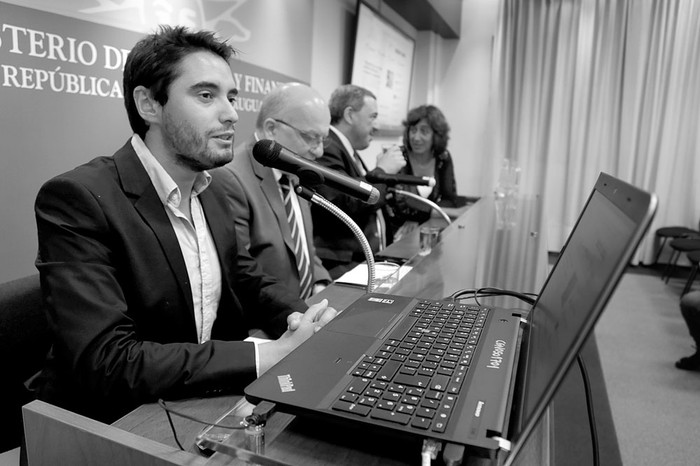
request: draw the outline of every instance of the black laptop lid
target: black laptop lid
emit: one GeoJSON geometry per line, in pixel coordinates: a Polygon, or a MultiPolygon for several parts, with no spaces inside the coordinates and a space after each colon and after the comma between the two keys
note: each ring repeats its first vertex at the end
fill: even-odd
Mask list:
{"type": "Polygon", "coordinates": [[[521,387],[520,399],[515,401],[519,408],[519,428],[513,437],[516,442],[508,464],[522,446],[522,442],[532,431],[593,328],[648,227],[656,208],[656,197],[606,174],[602,173],[545,283],[537,301],[530,312],[524,345],[524,363],[520,367],[518,387],[521,387]]]}

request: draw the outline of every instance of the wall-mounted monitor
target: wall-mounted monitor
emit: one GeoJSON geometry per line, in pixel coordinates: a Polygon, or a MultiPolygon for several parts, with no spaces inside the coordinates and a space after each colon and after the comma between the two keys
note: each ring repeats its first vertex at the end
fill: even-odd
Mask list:
{"type": "Polygon", "coordinates": [[[376,126],[380,133],[389,135],[400,133],[408,109],[415,44],[414,40],[390,23],[361,0],[358,4],[351,83],[370,89],[376,96],[378,104],[378,115],[376,126]]]}

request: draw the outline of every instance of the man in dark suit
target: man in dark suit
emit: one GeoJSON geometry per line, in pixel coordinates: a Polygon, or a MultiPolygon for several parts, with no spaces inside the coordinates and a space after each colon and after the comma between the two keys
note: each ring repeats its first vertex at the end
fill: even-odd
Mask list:
{"type": "Polygon", "coordinates": [[[235,213],[225,199],[220,173],[207,171],[231,161],[235,122],[239,119],[233,107],[237,92],[228,60],[234,50],[210,33],[165,26],[138,42],[129,55],[124,70],[125,103],[134,136],[111,157],[99,157],[46,183],[39,192],[35,207],[39,244],[37,263],[54,343],[45,369],[31,382],[39,398],[105,422],[111,422],[144,402],[239,391],[316,331],[335,313],[325,302],[309,308],[281,284],[265,274],[237,241],[231,220],[235,213]],[[243,342],[252,328],[260,328],[279,339],[261,344],[243,342]]]}
{"type": "MultiPolygon", "coordinates": [[[[332,93],[329,103],[331,118],[331,131],[323,155],[317,162],[329,168],[343,173],[355,179],[366,180],[368,169],[357,152],[369,146],[374,128],[374,122],[378,114],[376,98],[369,90],[355,85],[343,85],[332,93]]],[[[361,245],[347,226],[336,217],[324,209],[314,205],[312,212],[317,253],[334,280],[347,271],[365,260],[361,245]]],[[[384,223],[381,208],[385,203],[386,185],[374,184],[380,193],[380,200],[372,205],[327,187],[320,187],[319,193],[350,216],[362,230],[374,254],[386,246],[386,227],[384,223]]],[[[396,174],[406,163],[399,148],[396,146],[391,149],[377,154],[376,167],[371,171],[396,174]]]]}
{"type": "Polygon", "coordinates": [[[283,282],[303,299],[321,290],[330,283],[331,277],[316,254],[313,242],[313,226],[308,202],[298,197],[289,187],[289,182],[296,183],[297,178],[261,164],[253,158],[252,150],[256,141],[263,139],[273,140],[306,159],[314,160],[323,154],[323,141],[329,132],[330,114],[324,99],[311,87],[297,83],[288,83],[279,86],[265,96],[258,115],[254,137],[242,147],[236,148],[234,160],[222,169],[230,172],[233,177],[228,194],[236,212],[235,223],[239,240],[262,267],[263,271],[283,282]]]}

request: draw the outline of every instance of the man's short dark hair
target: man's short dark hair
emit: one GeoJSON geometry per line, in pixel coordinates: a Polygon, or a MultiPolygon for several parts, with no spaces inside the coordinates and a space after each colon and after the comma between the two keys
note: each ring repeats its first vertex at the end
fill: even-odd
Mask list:
{"type": "Polygon", "coordinates": [[[329,101],[329,108],[331,116],[331,124],[335,124],[343,118],[344,111],[348,107],[354,108],[352,110],[358,111],[365,105],[364,101],[365,97],[370,97],[376,100],[375,95],[369,90],[359,86],[350,84],[346,84],[339,87],[333,91],[329,101]]]}
{"type": "Polygon", "coordinates": [[[439,108],[433,105],[421,105],[409,111],[407,117],[403,122],[404,129],[403,140],[405,148],[411,148],[410,143],[409,130],[420,121],[425,119],[433,131],[433,144],[432,149],[433,155],[440,155],[446,150],[449,137],[450,128],[444,115],[439,108]]]}
{"type": "Polygon", "coordinates": [[[157,102],[163,106],[167,103],[169,86],[179,75],[179,65],[182,59],[188,55],[200,51],[208,51],[220,56],[227,61],[235,51],[229,44],[216,38],[214,33],[210,31],[191,31],[182,26],[173,27],[162,24],[158,31],[143,38],[134,47],[129,54],[126,61],[123,76],[124,101],[131,127],[134,132],[143,138],[148,130],[148,124],[141,118],[136,107],[133,94],[134,89],[139,86],[143,86],[149,89],[157,102]]]}

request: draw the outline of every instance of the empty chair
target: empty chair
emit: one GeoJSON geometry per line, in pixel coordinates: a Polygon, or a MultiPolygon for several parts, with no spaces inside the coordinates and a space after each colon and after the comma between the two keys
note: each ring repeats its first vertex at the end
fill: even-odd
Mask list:
{"type": "Polygon", "coordinates": [[[660,243],[658,247],[654,261],[654,264],[657,264],[663,249],[668,239],[686,238],[693,237],[700,237],[700,230],[694,230],[694,229],[682,226],[669,226],[667,227],[662,227],[656,230],[655,235],[659,239],[660,243]]]}
{"type": "Polygon", "coordinates": [[[672,250],[669,262],[665,269],[665,280],[667,284],[669,279],[674,272],[678,261],[682,253],[689,253],[695,251],[700,251],[700,238],[696,237],[697,238],[681,238],[673,239],[669,244],[672,250]]]}

